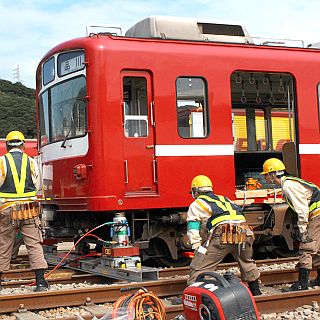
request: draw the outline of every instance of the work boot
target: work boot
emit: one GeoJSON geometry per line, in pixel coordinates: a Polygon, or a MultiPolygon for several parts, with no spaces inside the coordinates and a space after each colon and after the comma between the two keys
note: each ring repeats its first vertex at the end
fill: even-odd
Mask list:
{"type": "Polygon", "coordinates": [[[263,295],[262,294],[262,292],[260,290],[259,283],[259,279],[254,280],[256,281],[248,282],[249,289],[251,292],[253,296],[263,295]]]}
{"type": "Polygon", "coordinates": [[[309,274],[310,272],[311,271],[305,268],[299,268],[299,273],[298,282],[293,283],[291,287],[285,288],[282,289],[282,292],[288,292],[304,290],[308,290],[309,274]]]}
{"type": "Polygon", "coordinates": [[[39,292],[46,291],[49,289],[49,285],[47,281],[45,280],[44,275],[44,269],[37,269],[35,270],[36,282],[36,288],[34,290],[35,292],[39,292]]]}
{"type": "Polygon", "coordinates": [[[317,271],[317,277],[313,280],[310,281],[310,286],[320,286],[320,268],[318,268],[317,271]]]}

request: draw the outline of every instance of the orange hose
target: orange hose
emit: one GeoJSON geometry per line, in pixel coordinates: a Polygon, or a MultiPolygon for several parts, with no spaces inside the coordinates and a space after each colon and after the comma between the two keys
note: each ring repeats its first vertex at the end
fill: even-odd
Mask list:
{"type": "Polygon", "coordinates": [[[116,301],[114,305],[114,309],[112,315],[115,319],[118,316],[120,309],[128,309],[126,311],[128,319],[144,320],[149,319],[166,320],[166,315],[165,308],[161,300],[153,293],[149,292],[145,289],[144,290],[140,289],[136,293],[132,294],[123,295],[116,301]],[[128,306],[124,306],[124,302],[126,302],[128,306]]]}

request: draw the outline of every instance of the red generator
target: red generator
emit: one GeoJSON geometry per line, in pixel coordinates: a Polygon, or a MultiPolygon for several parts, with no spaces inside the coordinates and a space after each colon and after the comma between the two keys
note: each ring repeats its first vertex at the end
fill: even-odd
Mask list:
{"type": "Polygon", "coordinates": [[[206,272],[198,276],[196,282],[184,290],[182,299],[184,308],[185,320],[259,320],[260,318],[253,296],[246,285],[242,283],[239,279],[235,278],[233,274],[228,272],[222,276],[216,273],[206,272]]]}

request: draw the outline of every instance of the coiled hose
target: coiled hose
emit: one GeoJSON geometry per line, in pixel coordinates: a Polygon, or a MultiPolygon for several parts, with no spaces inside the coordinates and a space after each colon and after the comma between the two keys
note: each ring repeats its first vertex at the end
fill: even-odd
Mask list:
{"type": "Polygon", "coordinates": [[[154,293],[150,292],[144,287],[136,287],[132,288],[122,289],[121,292],[129,291],[139,289],[139,290],[134,293],[128,294],[122,296],[115,302],[113,311],[112,316],[113,319],[121,318],[126,315],[126,319],[143,320],[149,320],[153,319],[160,320],[167,320],[165,308],[162,302],[154,293]]]}

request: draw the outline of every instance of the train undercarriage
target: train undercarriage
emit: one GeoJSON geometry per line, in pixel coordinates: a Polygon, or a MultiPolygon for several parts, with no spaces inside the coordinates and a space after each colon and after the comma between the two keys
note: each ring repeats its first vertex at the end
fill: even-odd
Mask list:
{"type": "MultiPolygon", "coordinates": [[[[186,211],[160,210],[156,211],[129,211],[125,213],[130,231],[129,239],[132,244],[139,247],[142,264],[163,267],[172,267],[185,266],[190,263],[193,253],[186,234],[186,211]]],[[[258,259],[268,257],[285,257],[297,255],[296,236],[295,217],[286,204],[277,204],[272,207],[264,205],[250,206],[245,212],[246,219],[255,232],[254,257],[258,259]]],[[[52,206],[44,206],[42,216],[45,238],[50,239],[54,238],[60,241],[78,241],[85,233],[107,221],[111,221],[116,213],[107,213],[110,219],[106,220],[106,213],[81,213],[59,212],[52,206]]],[[[76,248],[77,253],[83,255],[88,254],[90,250],[101,252],[103,241],[112,241],[112,235],[108,226],[102,226],[80,241],[76,248]]]]}

